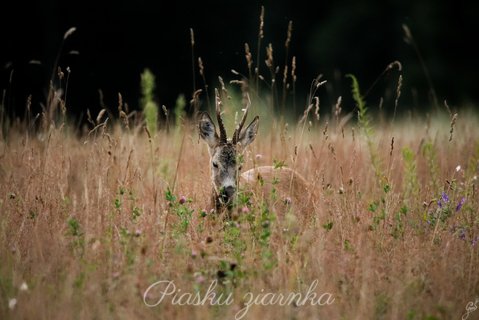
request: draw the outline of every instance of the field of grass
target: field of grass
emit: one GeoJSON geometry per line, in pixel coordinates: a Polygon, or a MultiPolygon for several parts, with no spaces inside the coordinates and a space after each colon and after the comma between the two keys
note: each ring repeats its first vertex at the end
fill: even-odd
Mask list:
{"type": "MultiPolygon", "coordinates": [[[[161,118],[154,98],[154,74],[143,72],[141,111],[128,112],[119,95],[119,111],[103,110],[94,119],[88,114],[89,125],[79,131],[68,119],[66,100],[61,90],[50,93],[45,110],[37,116],[30,113],[29,104],[24,121],[5,119],[4,100],[0,108],[0,319],[410,319],[473,319],[479,317],[479,214],[478,187],[479,163],[479,115],[473,111],[452,112],[446,103],[443,112],[436,107],[431,113],[395,114],[391,118],[374,109],[367,110],[354,76],[352,96],[357,108],[349,115],[341,111],[340,99],[329,116],[320,111],[314,92],[325,82],[313,82],[309,106],[301,120],[284,114],[295,91],[295,58],[285,67],[281,82],[271,45],[267,46],[266,65],[271,77],[265,80],[255,67],[249,45],[244,46],[251,88],[242,83],[243,94],[251,91],[250,117],[260,114],[259,134],[242,156],[244,170],[266,165],[293,168],[309,182],[310,190],[291,190],[291,195],[276,192],[289,181],[274,180],[268,194],[240,187],[232,220],[212,210],[209,152],[199,137],[193,117],[185,117],[185,98],[178,99],[175,114],[165,109],[161,118]],[[290,196],[308,203],[310,193],[315,196],[307,208],[288,206],[290,196]],[[269,95],[259,95],[261,81],[269,81],[269,95]]],[[[226,127],[231,134],[238,118],[239,98],[226,99],[226,87],[220,78],[226,127]]],[[[202,61],[197,61],[205,92],[193,91],[192,110],[199,111],[199,95],[210,106],[202,61]]],[[[403,77],[388,98],[397,107],[403,77]]],[[[67,86],[69,78],[58,69],[59,87],[67,86]]],[[[261,48],[263,17],[262,10],[257,46],[261,48]]],[[[403,67],[395,61],[384,72],[403,67]]],[[[292,26],[290,22],[286,46],[288,52],[292,26]]],[[[74,27],[65,33],[64,41],[75,31],[74,27]]],[[[413,39],[405,26],[406,38],[413,39]]],[[[263,61],[258,52],[255,61],[263,61]]],[[[196,60],[192,49],[193,67],[196,60]]]]}
{"type": "MultiPolygon", "coordinates": [[[[76,134],[60,121],[39,133],[10,127],[0,142],[0,319],[381,319],[458,319],[469,310],[471,320],[479,316],[473,307],[479,297],[478,249],[479,229],[477,182],[479,159],[479,135],[477,114],[464,112],[452,121],[448,116],[414,117],[389,122],[363,118],[359,123],[354,118],[342,127],[336,119],[318,120],[310,115],[309,122],[285,124],[281,119],[261,118],[258,137],[245,153],[245,170],[258,165],[284,165],[297,170],[313,185],[318,195],[308,212],[275,213],[260,196],[241,205],[238,219],[230,222],[210,211],[211,186],[207,148],[200,140],[194,123],[184,122],[180,126],[149,133],[141,126],[111,120],[83,135],[76,134]],[[201,299],[193,299],[198,292],[201,299]]],[[[234,117],[226,107],[225,117],[234,117]]],[[[260,112],[252,105],[251,115],[260,112]]]]}

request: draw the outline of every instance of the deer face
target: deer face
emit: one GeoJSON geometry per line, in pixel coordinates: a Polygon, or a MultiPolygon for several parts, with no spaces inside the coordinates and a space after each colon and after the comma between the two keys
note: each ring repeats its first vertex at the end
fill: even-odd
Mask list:
{"type": "Polygon", "coordinates": [[[226,204],[230,202],[234,195],[237,187],[237,175],[238,170],[236,157],[237,157],[236,147],[230,143],[221,144],[211,150],[210,153],[211,178],[216,194],[220,196],[222,201],[226,204]]]}
{"type": "Polygon", "coordinates": [[[257,134],[259,117],[256,117],[246,129],[242,129],[246,116],[246,111],[231,140],[227,139],[225,130],[218,107],[217,107],[217,114],[219,129],[219,135],[217,132],[216,127],[211,118],[207,113],[200,114],[198,126],[200,136],[207,144],[209,148],[211,173],[211,178],[213,186],[216,205],[217,207],[224,206],[230,206],[237,190],[238,182],[238,167],[237,158],[238,154],[243,152],[244,148],[252,142],[253,142],[257,134]]]}

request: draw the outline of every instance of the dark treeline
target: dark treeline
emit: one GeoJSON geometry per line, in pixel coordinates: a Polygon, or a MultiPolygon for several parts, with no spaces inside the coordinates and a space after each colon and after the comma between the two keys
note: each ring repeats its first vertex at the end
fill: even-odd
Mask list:
{"type": "MultiPolygon", "coordinates": [[[[265,8],[264,37],[261,41],[260,70],[268,82],[269,72],[265,64],[267,44],[272,43],[275,65],[279,67],[278,82],[282,79],[283,66],[295,56],[297,63],[296,104],[300,113],[304,106],[311,82],[320,73],[329,83],[318,94],[327,111],[339,96],[343,96],[343,109],[351,109],[350,82],[344,75],[350,73],[356,75],[365,93],[389,63],[401,61],[403,81],[400,108],[423,110],[434,106],[433,92],[440,105],[446,99],[450,105],[458,108],[479,102],[479,92],[475,73],[479,70],[478,60],[472,47],[479,30],[476,17],[479,7],[475,1],[446,1],[423,0],[354,1],[348,0],[329,2],[276,1],[239,1],[205,2],[115,1],[106,2],[45,0],[27,4],[19,2],[1,4],[0,37],[1,87],[7,112],[10,117],[23,115],[28,95],[32,96],[32,109],[37,113],[46,102],[50,79],[59,85],[55,65],[59,65],[66,76],[69,67],[67,106],[70,113],[83,118],[87,108],[94,114],[104,106],[115,110],[120,92],[131,110],[139,108],[141,72],[148,67],[156,76],[156,101],[172,109],[179,94],[184,94],[187,100],[191,98],[193,87],[202,88],[203,82],[196,69],[193,81],[190,27],[195,33],[195,64],[201,56],[210,89],[218,86],[218,75],[227,81],[238,78],[229,71],[233,69],[248,74],[243,43],[249,43],[256,65],[260,6],[265,8]],[[289,20],[294,23],[289,51],[284,50],[289,20]],[[409,26],[414,41],[407,41],[403,25],[409,26]],[[64,34],[72,26],[77,30],[62,44],[64,34]]],[[[376,106],[383,97],[386,109],[391,107],[399,74],[396,68],[381,77],[365,98],[369,103],[376,106]]]]}

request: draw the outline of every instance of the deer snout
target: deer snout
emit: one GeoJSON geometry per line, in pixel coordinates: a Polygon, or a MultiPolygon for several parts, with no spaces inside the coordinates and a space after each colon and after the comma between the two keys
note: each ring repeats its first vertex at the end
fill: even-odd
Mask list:
{"type": "Polygon", "coordinates": [[[227,198],[229,198],[233,197],[234,194],[236,190],[237,189],[233,186],[227,186],[225,189],[225,194],[227,198]]]}

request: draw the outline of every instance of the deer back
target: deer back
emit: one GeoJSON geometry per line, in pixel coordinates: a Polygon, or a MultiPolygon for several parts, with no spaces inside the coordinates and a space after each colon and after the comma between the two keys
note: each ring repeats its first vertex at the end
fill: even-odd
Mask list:
{"type": "Polygon", "coordinates": [[[304,217],[311,215],[314,210],[314,201],[317,196],[315,194],[310,183],[297,172],[287,167],[275,168],[271,166],[262,166],[247,171],[241,174],[241,182],[245,185],[244,189],[250,189],[253,193],[257,201],[265,201],[274,210],[280,214],[290,211],[295,214],[304,217]]]}

